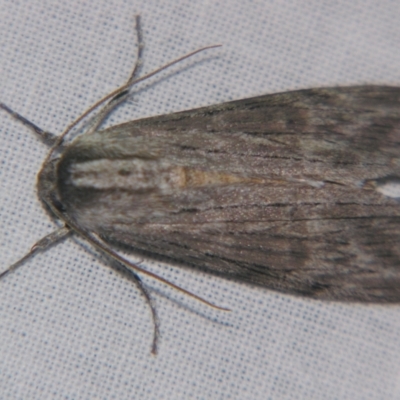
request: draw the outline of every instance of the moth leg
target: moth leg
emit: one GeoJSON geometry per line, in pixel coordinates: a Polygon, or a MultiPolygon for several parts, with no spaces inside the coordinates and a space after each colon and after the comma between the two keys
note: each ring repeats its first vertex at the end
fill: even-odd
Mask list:
{"type": "Polygon", "coordinates": [[[135,82],[143,64],[143,54],[144,44],[142,31],[141,24],[140,15],[135,15],[135,27],[137,39],[137,49],[136,62],[130,75],[128,79],[124,85],[119,89],[112,94],[114,94],[108,102],[100,112],[98,116],[94,119],[92,124],[90,128],[86,133],[89,134],[97,131],[100,126],[106,117],[110,113],[114,110],[116,106],[124,102],[128,98],[129,94],[129,87],[133,85],[135,82]]]}
{"type": "Polygon", "coordinates": [[[28,253],[7,269],[0,274],[0,279],[4,278],[8,274],[16,269],[39,252],[43,251],[63,239],[71,233],[71,229],[66,226],[58,229],[52,232],[48,235],[44,237],[35,244],[28,253]]]}
{"type": "Polygon", "coordinates": [[[142,57],[143,59],[143,54],[144,44],[140,16],[136,14],[135,19],[135,27],[137,38],[137,53],[136,62],[130,75],[128,79],[124,85],[109,101],[100,112],[98,116],[94,119],[91,128],[86,132],[89,134],[95,132],[100,126],[106,117],[110,113],[114,110],[116,106],[124,102],[128,98],[129,94],[129,87],[134,84],[137,77],[143,64],[142,57]]]}
{"type": "Polygon", "coordinates": [[[36,134],[40,139],[45,144],[50,147],[55,144],[56,140],[57,140],[57,136],[40,128],[36,125],[18,113],[14,111],[3,103],[0,102],[0,108],[8,113],[14,118],[26,126],[36,134]]]}
{"type": "Polygon", "coordinates": [[[118,263],[109,265],[118,272],[122,274],[136,285],[143,295],[145,299],[151,310],[154,328],[153,335],[153,340],[151,353],[155,355],[157,354],[158,346],[158,341],[160,333],[159,328],[159,320],[154,301],[149,292],[138,275],[133,271],[128,268],[116,260],[118,263]]]}
{"type": "Polygon", "coordinates": [[[135,27],[137,38],[137,51],[136,62],[134,66],[133,70],[127,82],[127,84],[128,84],[135,80],[138,75],[143,64],[143,51],[144,47],[143,34],[141,24],[140,15],[136,15],[135,18],[135,27]]]}

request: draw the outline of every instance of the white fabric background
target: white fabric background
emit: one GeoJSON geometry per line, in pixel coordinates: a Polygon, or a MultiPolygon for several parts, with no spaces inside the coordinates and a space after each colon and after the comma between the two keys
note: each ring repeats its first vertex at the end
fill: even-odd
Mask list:
{"type": "MultiPolygon", "coordinates": [[[[390,399],[400,399],[400,306],[376,306],[321,303],[292,297],[165,265],[146,263],[148,268],[217,304],[233,309],[230,313],[216,311],[149,279],[145,279],[158,305],[162,333],[158,357],[151,356],[152,325],[149,310],[136,287],[109,269],[93,252],[70,239],[35,258],[0,282],[0,399],[390,399]]],[[[58,133],[92,103],[124,81],[134,61],[136,39],[132,28],[134,13],[141,13],[146,45],[143,72],[149,71],[187,52],[207,44],[222,43],[223,47],[203,54],[168,71],[152,81],[113,116],[112,123],[263,94],[300,88],[371,83],[400,86],[400,2],[387,0],[323,1],[232,0],[228,1],[68,0],[0,0],[0,100],[43,128],[58,133]]],[[[0,111],[0,231],[1,271],[24,254],[37,240],[55,228],[36,196],[35,177],[47,150],[26,128],[0,111]]]]}

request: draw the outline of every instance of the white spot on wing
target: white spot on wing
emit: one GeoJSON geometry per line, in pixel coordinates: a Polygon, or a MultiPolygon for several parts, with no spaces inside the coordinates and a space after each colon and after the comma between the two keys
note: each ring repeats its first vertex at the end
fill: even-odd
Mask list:
{"type": "Polygon", "coordinates": [[[393,198],[400,198],[400,179],[398,178],[388,178],[381,182],[377,182],[377,185],[376,190],[386,196],[393,198]]]}

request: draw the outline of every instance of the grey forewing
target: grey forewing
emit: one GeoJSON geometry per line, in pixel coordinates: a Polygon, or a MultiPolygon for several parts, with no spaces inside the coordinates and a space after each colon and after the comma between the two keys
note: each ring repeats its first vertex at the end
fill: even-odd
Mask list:
{"type": "Polygon", "coordinates": [[[400,214],[399,199],[383,194],[382,182],[396,183],[400,176],[400,88],[360,87],[317,89],[270,95],[126,123],[76,140],[66,149],[57,167],[59,196],[69,215],[81,226],[97,233],[111,242],[127,246],[135,251],[279,290],[326,299],[387,302],[400,301],[400,214]]]}

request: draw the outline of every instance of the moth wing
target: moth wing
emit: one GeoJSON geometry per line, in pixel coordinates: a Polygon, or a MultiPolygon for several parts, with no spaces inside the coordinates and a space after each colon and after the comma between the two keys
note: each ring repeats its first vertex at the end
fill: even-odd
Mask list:
{"type": "Polygon", "coordinates": [[[323,299],[386,302],[400,302],[400,207],[397,195],[400,185],[400,88],[364,86],[305,90],[257,97],[128,123],[77,140],[65,154],[59,169],[69,183],[59,188],[63,203],[79,224],[99,234],[110,243],[126,246],[139,253],[285,292],[323,299]],[[94,162],[95,178],[81,180],[79,187],[71,176],[71,169],[94,162]]]}

